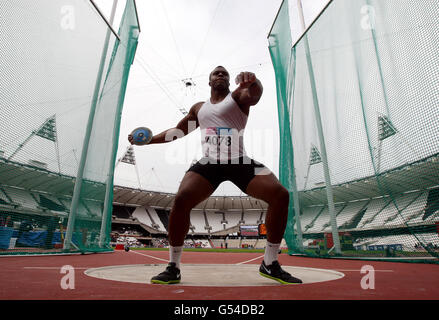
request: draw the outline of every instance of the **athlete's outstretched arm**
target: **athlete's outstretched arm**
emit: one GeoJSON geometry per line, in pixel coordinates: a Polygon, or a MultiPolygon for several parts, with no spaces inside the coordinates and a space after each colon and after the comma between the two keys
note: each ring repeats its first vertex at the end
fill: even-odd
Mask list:
{"type": "Polygon", "coordinates": [[[255,74],[250,72],[242,72],[236,77],[235,82],[240,86],[232,92],[232,96],[234,99],[240,106],[247,107],[257,104],[261,97],[263,92],[263,88],[262,84],[259,79],[257,79],[255,74]]]}
{"type": "MultiPolygon", "coordinates": [[[[168,129],[158,134],[153,136],[149,144],[155,144],[171,142],[188,134],[194,130],[199,126],[197,115],[198,111],[202,104],[202,101],[192,106],[188,114],[178,123],[176,127],[168,129]]],[[[128,141],[133,145],[133,139],[132,135],[128,135],[128,141]]]]}

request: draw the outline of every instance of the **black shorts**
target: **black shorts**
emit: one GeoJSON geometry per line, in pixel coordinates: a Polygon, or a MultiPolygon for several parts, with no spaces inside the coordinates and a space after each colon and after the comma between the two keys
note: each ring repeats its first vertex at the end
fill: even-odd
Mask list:
{"type": "Polygon", "coordinates": [[[196,172],[208,180],[215,190],[223,181],[230,181],[235,184],[239,189],[245,193],[248,185],[255,176],[259,174],[266,174],[266,167],[262,164],[248,157],[242,157],[234,160],[229,160],[228,163],[224,163],[206,158],[201,159],[189,168],[187,172],[191,171],[196,172]]]}

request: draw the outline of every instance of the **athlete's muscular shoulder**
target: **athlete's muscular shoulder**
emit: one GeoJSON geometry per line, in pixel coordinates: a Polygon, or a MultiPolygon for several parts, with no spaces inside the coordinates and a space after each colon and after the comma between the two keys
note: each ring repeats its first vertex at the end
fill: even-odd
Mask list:
{"type": "Polygon", "coordinates": [[[177,124],[176,128],[181,130],[183,131],[185,135],[189,133],[195,129],[199,126],[198,117],[198,112],[203,104],[205,102],[198,102],[192,106],[187,115],[177,124]]]}
{"type": "Polygon", "coordinates": [[[191,108],[189,112],[189,113],[193,113],[191,114],[196,117],[198,116],[198,112],[201,108],[204,103],[205,102],[201,101],[196,103],[191,107],[191,108]]]}
{"type": "Polygon", "coordinates": [[[204,103],[205,102],[198,102],[194,104],[189,111],[188,116],[189,116],[189,120],[196,121],[197,123],[197,128],[198,126],[198,113],[204,103]]]}

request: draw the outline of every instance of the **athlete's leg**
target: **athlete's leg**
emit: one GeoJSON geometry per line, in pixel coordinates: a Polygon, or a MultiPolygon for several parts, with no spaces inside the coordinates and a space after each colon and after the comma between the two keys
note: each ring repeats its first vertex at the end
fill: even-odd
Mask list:
{"type": "Polygon", "coordinates": [[[215,191],[214,188],[208,180],[196,172],[189,171],[184,176],[174,200],[174,203],[171,210],[169,219],[168,232],[169,241],[171,246],[182,246],[185,238],[189,230],[190,222],[190,212],[195,206],[206,199],[215,191]]]}
{"type": "Polygon", "coordinates": [[[287,222],[288,215],[289,195],[288,190],[284,187],[282,185],[273,173],[261,174],[255,176],[248,185],[246,191],[247,194],[255,198],[265,201],[268,205],[265,224],[267,229],[267,240],[271,243],[280,243],[283,237],[287,222]]]}
{"type": "Polygon", "coordinates": [[[168,284],[179,283],[181,279],[180,270],[180,263],[183,247],[184,240],[189,230],[190,222],[190,213],[193,207],[209,197],[215,190],[209,181],[198,173],[189,170],[185,175],[176,194],[170,214],[168,228],[168,235],[170,246],[169,250],[170,258],[168,266],[165,271],[156,276],[151,279],[151,283],[164,284],[168,284]]]}
{"type": "Polygon", "coordinates": [[[262,276],[275,280],[283,284],[292,284],[303,283],[300,279],[294,277],[290,274],[282,269],[278,261],[278,253],[282,238],[287,224],[289,200],[289,194],[287,190],[272,173],[264,175],[260,174],[255,176],[250,182],[247,187],[246,192],[249,195],[262,200],[268,203],[267,213],[265,222],[267,231],[267,245],[265,249],[264,259],[259,270],[262,276]]]}

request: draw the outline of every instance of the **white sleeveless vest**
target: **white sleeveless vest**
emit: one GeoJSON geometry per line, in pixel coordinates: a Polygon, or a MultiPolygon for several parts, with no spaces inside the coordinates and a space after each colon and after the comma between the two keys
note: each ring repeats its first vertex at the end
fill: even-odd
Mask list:
{"type": "Polygon", "coordinates": [[[210,99],[204,103],[198,112],[198,120],[201,131],[201,140],[203,155],[205,157],[218,160],[226,160],[235,159],[246,155],[243,141],[244,131],[248,118],[233,99],[230,92],[222,101],[216,104],[211,103],[210,99]]]}

